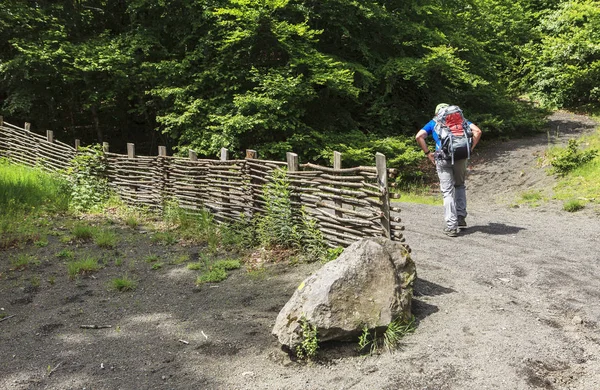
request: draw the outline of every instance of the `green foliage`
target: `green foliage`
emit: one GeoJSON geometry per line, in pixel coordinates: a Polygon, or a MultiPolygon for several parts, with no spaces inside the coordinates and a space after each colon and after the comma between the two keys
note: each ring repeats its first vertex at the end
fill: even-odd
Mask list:
{"type": "Polygon", "coordinates": [[[104,203],[109,197],[109,192],[108,183],[105,175],[107,167],[101,145],[93,145],[88,147],[80,147],[76,156],[71,162],[69,167],[66,172],[67,176],[72,183],[71,206],[78,211],[87,211],[104,203]]]}
{"type": "Polygon", "coordinates": [[[571,139],[565,149],[559,149],[554,151],[551,156],[550,159],[554,172],[562,176],[590,162],[598,155],[598,149],[579,150],[579,143],[577,140],[571,139]]]}
{"type": "Polygon", "coordinates": [[[362,332],[358,340],[358,351],[362,353],[376,354],[383,346],[389,353],[396,349],[404,337],[408,334],[414,332],[415,328],[415,317],[411,316],[408,320],[398,318],[390,323],[386,328],[381,337],[378,337],[377,332],[369,329],[367,325],[363,326],[362,332]]]}
{"type": "Polygon", "coordinates": [[[318,342],[318,334],[316,326],[309,323],[303,316],[299,321],[301,332],[300,336],[301,340],[300,344],[296,346],[295,352],[296,356],[300,359],[304,359],[311,360],[317,355],[317,351],[319,347],[318,342]]]}
{"type": "Polygon", "coordinates": [[[543,14],[536,29],[539,38],[528,45],[528,61],[524,64],[528,75],[524,80],[532,89],[535,96],[543,102],[552,106],[572,108],[600,108],[600,52],[599,48],[600,36],[600,2],[596,0],[573,0],[560,2],[557,8],[543,14]]]}
{"type": "Polygon", "coordinates": [[[76,261],[72,261],[67,263],[67,268],[68,274],[71,279],[74,279],[76,276],[90,273],[98,271],[101,267],[96,259],[92,258],[86,258],[76,261]]]}
{"type": "Polygon", "coordinates": [[[217,283],[226,279],[228,275],[225,269],[217,267],[209,270],[209,271],[202,274],[197,277],[196,284],[198,287],[206,283],[217,283]]]}
{"type": "Polygon", "coordinates": [[[325,261],[327,262],[332,261],[336,259],[343,253],[344,249],[344,248],[339,246],[337,247],[328,249],[325,261]]]}
{"type": "Polygon", "coordinates": [[[286,169],[278,169],[273,171],[272,180],[263,187],[263,197],[265,201],[265,213],[260,218],[258,222],[258,235],[260,243],[268,247],[278,245],[285,246],[293,242],[295,221],[292,208],[290,185],[286,169]]]}
{"type": "Polygon", "coordinates": [[[221,268],[227,271],[228,270],[233,270],[241,268],[241,264],[239,260],[232,259],[228,259],[226,260],[220,260],[214,263],[213,263],[212,267],[215,268],[221,268]]]}
{"type": "Polygon", "coordinates": [[[397,347],[400,343],[403,337],[408,334],[414,332],[415,328],[415,319],[413,315],[408,321],[404,321],[401,319],[397,319],[390,323],[386,329],[383,335],[383,343],[385,348],[389,351],[391,351],[397,347]]]}
{"type": "Polygon", "coordinates": [[[4,159],[0,159],[0,214],[9,217],[21,212],[47,211],[50,212],[64,212],[68,210],[70,198],[68,194],[68,183],[62,178],[57,175],[46,172],[39,168],[30,168],[15,164],[10,163],[4,159]]]}

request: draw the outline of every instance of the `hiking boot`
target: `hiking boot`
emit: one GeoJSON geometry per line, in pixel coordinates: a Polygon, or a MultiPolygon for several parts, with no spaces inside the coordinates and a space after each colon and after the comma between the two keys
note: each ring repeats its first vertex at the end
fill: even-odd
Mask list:
{"type": "Polygon", "coordinates": [[[443,231],[445,235],[449,236],[450,237],[457,237],[458,235],[458,229],[451,229],[447,227],[443,229],[443,231]]]}
{"type": "Polygon", "coordinates": [[[466,222],[465,217],[461,216],[458,216],[458,227],[463,229],[467,227],[467,223],[466,222]]]}

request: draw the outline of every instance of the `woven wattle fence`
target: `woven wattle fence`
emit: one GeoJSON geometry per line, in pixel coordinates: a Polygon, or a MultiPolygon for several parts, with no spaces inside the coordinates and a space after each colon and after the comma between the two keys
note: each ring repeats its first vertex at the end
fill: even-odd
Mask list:
{"type": "MultiPolygon", "coordinates": [[[[391,212],[399,212],[398,208],[391,207],[387,181],[388,173],[385,156],[378,153],[375,157],[375,166],[365,166],[342,168],[340,153],[334,153],[334,167],[328,167],[312,164],[299,164],[297,154],[288,153],[286,162],[258,159],[255,151],[247,150],[245,159],[230,160],[226,149],[222,149],[220,159],[199,159],[192,150],[187,157],[166,156],[166,147],[159,147],[158,156],[136,156],[134,144],[127,144],[128,153],[123,155],[110,152],[108,143],[104,143],[103,147],[107,168],[106,175],[110,186],[128,205],[162,209],[166,201],[175,201],[180,207],[191,212],[210,211],[218,222],[235,222],[265,212],[266,201],[264,193],[265,185],[273,181],[273,174],[276,169],[286,168],[292,207],[304,209],[308,215],[318,221],[319,227],[330,246],[347,246],[358,239],[370,236],[382,236],[403,242],[401,218],[389,216],[391,212]]],[[[0,156],[24,165],[41,167],[50,171],[65,171],[78,151],[79,141],[75,140],[75,147],[54,140],[52,131],[47,131],[46,137],[33,133],[27,124],[22,128],[3,122],[0,116],[0,156]]]]}

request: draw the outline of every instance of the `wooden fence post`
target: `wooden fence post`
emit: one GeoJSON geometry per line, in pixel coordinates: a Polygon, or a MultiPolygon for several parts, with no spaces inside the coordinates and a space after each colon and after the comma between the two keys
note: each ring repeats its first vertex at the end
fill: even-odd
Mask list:
{"type": "MultiPolygon", "coordinates": [[[[229,210],[228,204],[230,203],[229,187],[221,187],[221,192],[222,196],[221,200],[223,204],[223,215],[226,215],[229,210]]],[[[227,161],[229,158],[229,152],[227,148],[221,148],[220,161],[227,161]]],[[[229,184],[229,180],[225,178],[219,178],[218,181],[223,182],[223,184],[227,185],[229,184]]]]}
{"type": "Polygon", "coordinates": [[[52,143],[54,142],[54,138],[53,131],[51,130],[47,130],[46,133],[47,137],[47,141],[50,143],[52,143]]]}
{"type": "Polygon", "coordinates": [[[127,148],[128,158],[135,158],[135,144],[133,143],[127,143],[127,148]]]}
{"type": "Polygon", "coordinates": [[[378,152],[376,154],[376,158],[377,180],[379,188],[381,194],[380,199],[383,205],[382,206],[381,224],[384,230],[385,238],[391,239],[390,216],[390,210],[387,175],[388,177],[387,169],[386,156],[378,152]]]}
{"type": "Polygon", "coordinates": [[[24,127],[24,128],[26,131],[30,131],[31,125],[31,123],[27,122],[25,122],[24,127]]]}
{"type": "MultiPolygon", "coordinates": [[[[249,187],[248,191],[250,198],[250,205],[252,208],[248,214],[248,215],[253,216],[256,210],[260,207],[257,202],[257,197],[255,192],[257,192],[256,188],[260,187],[261,183],[253,177],[253,168],[248,164],[246,164],[245,174],[248,175],[249,187]]],[[[247,149],[245,155],[245,160],[252,159],[258,159],[258,155],[257,150],[247,149]]]]}
{"type": "Polygon", "coordinates": [[[288,172],[297,172],[299,169],[299,165],[298,156],[296,153],[288,152],[286,154],[288,168],[288,172]]]}
{"type": "Polygon", "coordinates": [[[220,161],[225,161],[229,159],[229,153],[228,149],[224,148],[221,148],[220,159],[220,161]]]}
{"type": "Polygon", "coordinates": [[[0,116],[0,127],[4,126],[3,125],[3,116],[0,116]]]}
{"type": "Polygon", "coordinates": [[[75,139],[75,143],[74,141],[75,147],[76,152],[81,146],[80,140],[79,139],[75,139]]]}
{"type": "Polygon", "coordinates": [[[102,149],[104,153],[108,153],[109,151],[109,143],[107,142],[103,142],[102,145],[102,149]]]}
{"type": "Polygon", "coordinates": [[[189,152],[189,159],[192,161],[196,161],[198,160],[197,153],[193,150],[190,149],[189,152]]]}
{"type": "MultiPolygon", "coordinates": [[[[340,152],[334,151],[333,156],[333,168],[336,170],[341,170],[342,168],[342,156],[340,152]]],[[[338,208],[343,208],[343,202],[340,200],[335,200],[334,205],[338,208]]],[[[336,209],[335,214],[338,217],[343,217],[343,212],[342,212],[336,209]]]]}
{"type": "Polygon", "coordinates": [[[167,151],[166,146],[158,146],[158,156],[157,160],[158,176],[156,179],[157,183],[156,188],[158,192],[159,206],[158,204],[159,209],[162,209],[164,204],[165,204],[167,191],[168,173],[168,168],[166,165],[166,161],[167,151]]]}

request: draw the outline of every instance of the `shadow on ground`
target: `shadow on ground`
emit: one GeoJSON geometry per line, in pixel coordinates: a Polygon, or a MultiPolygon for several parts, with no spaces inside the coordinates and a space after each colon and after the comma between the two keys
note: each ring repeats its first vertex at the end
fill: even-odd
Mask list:
{"type": "Polygon", "coordinates": [[[478,232],[490,235],[511,235],[519,233],[522,230],[527,230],[521,227],[508,225],[501,223],[489,223],[486,225],[478,225],[472,226],[467,229],[461,230],[461,235],[467,235],[472,234],[478,232]]]}

